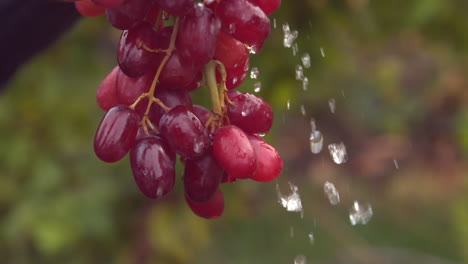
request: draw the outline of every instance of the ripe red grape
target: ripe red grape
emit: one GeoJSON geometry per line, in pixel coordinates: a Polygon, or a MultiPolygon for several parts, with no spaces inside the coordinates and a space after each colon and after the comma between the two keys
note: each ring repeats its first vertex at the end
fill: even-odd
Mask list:
{"type": "Polygon", "coordinates": [[[249,0],[250,2],[259,7],[263,10],[266,15],[269,15],[279,8],[279,7],[281,4],[281,0],[249,0]]]}
{"type": "Polygon", "coordinates": [[[122,105],[117,105],[108,111],[102,120],[97,130],[94,141],[94,149],[97,156],[103,161],[111,163],[121,160],[125,156],[132,146],[133,146],[138,129],[139,119],[135,111],[131,110],[129,107],[122,105]]]}
{"type": "Polygon", "coordinates": [[[194,114],[198,117],[203,125],[207,123],[207,122],[210,117],[211,113],[209,110],[202,106],[198,105],[193,105],[193,106],[192,110],[194,114]]]}
{"type": "Polygon", "coordinates": [[[281,173],[283,168],[283,161],[280,156],[278,152],[273,147],[268,144],[261,138],[253,135],[249,135],[249,140],[251,144],[255,151],[257,158],[257,168],[251,178],[256,181],[263,182],[267,182],[275,180],[281,173]]]}
{"type": "Polygon", "coordinates": [[[215,8],[216,15],[219,17],[222,23],[221,30],[232,36],[243,43],[250,46],[261,47],[263,43],[270,33],[270,23],[269,19],[259,7],[253,5],[246,0],[222,0],[215,8]]]}
{"type": "Polygon", "coordinates": [[[153,199],[157,199],[162,197],[169,193],[173,189],[175,181],[175,155],[169,148],[162,138],[154,136],[150,136],[138,141],[132,149],[130,153],[130,161],[135,181],[141,192],[146,196],[153,199]]]}
{"type": "Polygon", "coordinates": [[[181,155],[183,158],[194,159],[204,154],[210,145],[210,141],[209,134],[207,130],[196,116],[184,106],[180,105],[175,107],[170,111],[161,117],[159,124],[161,135],[168,140],[169,144],[175,152],[181,155]]]}
{"type": "Polygon", "coordinates": [[[193,65],[185,63],[181,60],[180,55],[178,50],[175,50],[170,57],[161,73],[160,78],[161,87],[168,89],[183,89],[189,85],[195,78],[198,72],[193,65]]]}
{"type": "Polygon", "coordinates": [[[111,108],[117,104],[116,91],[116,83],[117,75],[119,71],[119,67],[117,65],[103,80],[99,86],[97,92],[96,96],[96,100],[98,104],[104,111],[108,111],[111,108]]]}
{"type": "Polygon", "coordinates": [[[212,197],[207,202],[203,203],[199,203],[192,201],[185,196],[186,201],[192,211],[197,215],[201,217],[209,219],[213,219],[217,218],[221,216],[224,210],[224,196],[220,189],[218,189],[212,197]]]}
{"type": "Polygon", "coordinates": [[[120,68],[128,77],[138,77],[142,75],[150,69],[155,67],[158,63],[156,53],[146,50],[142,45],[150,48],[157,45],[153,42],[156,40],[156,33],[151,25],[147,24],[145,21],[131,28],[122,32],[118,49],[117,57],[120,68]]]}
{"type": "Polygon", "coordinates": [[[106,9],[106,15],[108,20],[113,27],[123,30],[130,29],[144,19],[147,11],[151,8],[152,1],[148,0],[127,0],[122,4],[116,7],[106,9]]]}
{"type": "Polygon", "coordinates": [[[213,149],[212,151],[214,156],[222,168],[231,176],[235,178],[245,179],[250,177],[256,169],[256,155],[245,133],[239,128],[233,125],[230,125],[219,128],[216,132],[213,141],[213,149]]]}
{"type": "Polygon", "coordinates": [[[220,29],[220,22],[214,15],[211,9],[208,8],[201,4],[197,4],[186,16],[184,16],[181,22],[178,34],[177,45],[181,58],[187,63],[193,65],[198,68],[208,63],[213,58],[216,43],[217,35],[220,29]]]}
{"type": "Polygon", "coordinates": [[[193,160],[187,160],[185,165],[184,178],[183,176],[185,192],[186,196],[192,201],[200,203],[208,201],[214,194],[218,188],[223,174],[223,171],[214,158],[211,153],[207,153],[200,158],[193,160]]]}
{"type": "Polygon", "coordinates": [[[83,16],[90,17],[94,17],[102,15],[105,12],[105,8],[102,7],[97,5],[91,0],[82,0],[74,2],[75,6],[75,7],[78,12],[83,16]]]}
{"type": "Polygon", "coordinates": [[[123,3],[126,0],[91,0],[97,5],[106,8],[112,8],[117,6],[123,3]]]}
{"type": "Polygon", "coordinates": [[[248,133],[267,133],[270,129],[272,125],[273,121],[273,112],[269,104],[261,98],[251,94],[246,93],[237,96],[232,99],[233,105],[230,105],[228,109],[229,119],[230,117],[231,124],[235,125],[239,127],[248,133]]]}
{"type": "Polygon", "coordinates": [[[182,16],[189,12],[192,7],[193,9],[194,0],[154,0],[157,5],[163,10],[172,15],[178,16],[182,16]]]}

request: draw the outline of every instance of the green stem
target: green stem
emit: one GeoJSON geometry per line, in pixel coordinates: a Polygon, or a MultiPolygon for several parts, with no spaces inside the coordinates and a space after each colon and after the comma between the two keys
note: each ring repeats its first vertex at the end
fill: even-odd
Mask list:
{"type": "Polygon", "coordinates": [[[216,80],[216,64],[214,61],[210,61],[209,63],[205,65],[204,70],[204,72],[208,88],[209,88],[210,95],[212,104],[213,112],[219,115],[222,115],[222,108],[219,99],[218,86],[216,80]]]}

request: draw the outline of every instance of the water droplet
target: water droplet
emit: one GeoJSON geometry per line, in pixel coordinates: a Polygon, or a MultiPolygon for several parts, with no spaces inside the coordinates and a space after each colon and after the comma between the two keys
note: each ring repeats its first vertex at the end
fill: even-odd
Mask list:
{"type": "Polygon", "coordinates": [[[330,98],[328,102],[331,113],[333,113],[334,115],[336,108],[336,102],[334,98],[330,98]]]}
{"type": "Polygon", "coordinates": [[[358,201],[354,201],[353,206],[350,210],[349,213],[349,217],[350,221],[353,226],[359,224],[365,225],[369,222],[373,215],[373,211],[371,206],[370,204],[360,205],[358,201]]]}
{"type": "Polygon", "coordinates": [[[294,236],[294,227],[292,226],[290,226],[290,237],[293,238],[294,236]]]}
{"type": "Polygon", "coordinates": [[[297,255],[294,260],[294,264],[306,264],[307,262],[307,260],[305,256],[301,254],[299,255],[297,255]]]}
{"type": "Polygon", "coordinates": [[[249,53],[250,54],[256,54],[258,51],[258,47],[256,46],[246,46],[249,53]]]}
{"type": "Polygon", "coordinates": [[[273,28],[277,29],[276,28],[276,18],[274,18],[273,21],[273,28]]]}
{"type": "Polygon", "coordinates": [[[290,110],[290,99],[288,99],[287,102],[286,107],[287,105],[287,110],[290,110]]]}
{"type": "Polygon", "coordinates": [[[316,122],[314,118],[311,118],[310,120],[311,130],[312,132],[316,130],[316,122]]]}
{"type": "Polygon", "coordinates": [[[238,80],[237,76],[236,78],[235,76],[232,81],[233,84],[236,84],[238,80]]]}
{"type": "Polygon", "coordinates": [[[326,194],[329,201],[331,205],[337,205],[340,201],[340,197],[338,192],[333,184],[327,181],[324,185],[324,193],[326,194]]]}
{"type": "Polygon", "coordinates": [[[235,24],[232,23],[228,25],[228,32],[229,34],[233,34],[236,30],[236,28],[235,24]]]}
{"type": "Polygon", "coordinates": [[[260,83],[262,82],[256,82],[254,85],[254,92],[258,93],[259,92],[261,91],[262,84],[260,83]]]}
{"type": "Polygon", "coordinates": [[[296,43],[294,43],[292,47],[293,56],[296,56],[298,54],[299,50],[298,44],[296,43]]]}
{"type": "Polygon", "coordinates": [[[301,105],[300,108],[302,115],[304,115],[305,117],[306,113],[305,106],[303,105],[301,105]]]}
{"type": "Polygon", "coordinates": [[[341,164],[346,162],[347,160],[347,155],[346,148],[343,142],[341,142],[337,144],[329,144],[328,147],[330,154],[333,160],[336,164],[341,164]]]}
{"type": "Polygon", "coordinates": [[[295,40],[298,36],[298,32],[297,30],[291,31],[289,25],[287,23],[282,26],[284,34],[283,43],[284,47],[287,48],[291,48],[295,40]]]}
{"type": "Polygon", "coordinates": [[[302,87],[304,91],[308,90],[308,86],[309,82],[307,77],[304,77],[302,81],[302,87]]]}
{"type": "Polygon", "coordinates": [[[303,68],[302,66],[298,64],[297,66],[296,64],[295,74],[296,72],[296,80],[303,80],[304,77],[303,68]]]}
{"type": "Polygon", "coordinates": [[[323,136],[321,132],[317,130],[313,130],[310,135],[310,144],[311,152],[315,154],[317,154],[321,152],[323,147],[323,136]]]}
{"type": "Polygon", "coordinates": [[[242,117],[243,117],[247,116],[247,112],[246,111],[242,111],[241,113],[242,117]]]}
{"type": "Polygon", "coordinates": [[[315,238],[312,232],[308,234],[309,240],[311,244],[314,244],[315,240],[315,238]]]}
{"type": "Polygon", "coordinates": [[[292,193],[288,195],[284,195],[280,192],[278,184],[276,185],[278,196],[278,201],[287,211],[292,212],[299,212],[301,213],[301,217],[303,217],[303,211],[302,202],[300,196],[298,192],[298,187],[289,182],[290,189],[292,193]]]}
{"type": "Polygon", "coordinates": [[[259,71],[257,67],[253,67],[250,72],[250,78],[253,79],[257,79],[259,75],[259,71]]]}
{"type": "Polygon", "coordinates": [[[325,53],[323,47],[320,47],[320,52],[322,57],[325,57],[325,53]]]}
{"type": "Polygon", "coordinates": [[[397,160],[395,159],[393,159],[394,165],[397,170],[399,170],[399,165],[397,160]]]}
{"type": "Polygon", "coordinates": [[[311,62],[310,55],[307,53],[306,53],[302,55],[301,59],[304,67],[306,68],[310,68],[311,64],[311,62]]]}

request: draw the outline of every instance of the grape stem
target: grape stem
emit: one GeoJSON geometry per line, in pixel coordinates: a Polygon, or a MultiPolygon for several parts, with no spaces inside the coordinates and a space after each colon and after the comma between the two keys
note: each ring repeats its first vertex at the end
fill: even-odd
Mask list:
{"type": "Polygon", "coordinates": [[[218,85],[216,81],[216,62],[214,61],[210,61],[209,63],[204,66],[204,72],[206,80],[207,85],[209,90],[212,104],[212,108],[214,113],[222,116],[222,112],[223,113],[219,95],[218,90],[218,85]]]}
{"type": "Polygon", "coordinates": [[[165,105],[159,99],[154,97],[155,89],[157,85],[160,75],[165,65],[169,59],[175,49],[175,43],[178,31],[179,25],[179,19],[177,16],[175,23],[173,31],[170,40],[169,47],[165,50],[160,51],[165,53],[165,55],[159,66],[157,70],[149,91],[140,95],[138,99],[129,107],[134,110],[136,106],[143,98],[147,97],[149,98],[146,110],[144,115],[141,121],[141,125],[143,126],[145,133],[149,134],[148,133],[147,125],[151,122],[148,118],[148,115],[150,111],[152,104],[156,103],[162,107],[166,112],[171,109],[165,105]]]}

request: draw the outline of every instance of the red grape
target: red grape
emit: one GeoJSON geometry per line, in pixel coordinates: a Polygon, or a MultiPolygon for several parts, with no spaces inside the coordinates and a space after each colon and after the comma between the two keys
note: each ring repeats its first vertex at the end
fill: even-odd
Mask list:
{"type": "Polygon", "coordinates": [[[279,8],[279,7],[281,4],[281,0],[249,0],[250,2],[259,7],[263,10],[266,15],[269,15],[279,8]]]}
{"type": "Polygon", "coordinates": [[[246,0],[222,0],[215,9],[216,14],[220,19],[222,23],[221,30],[232,36],[243,43],[250,46],[261,47],[263,43],[270,33],[270,21],[263,11],[258,7],[253,5],[246,0]]]}
{"type": "Polygon", "coordinates": [[[257,136],[249,135],[249,140],[251,144],[255,151],[257,158],[257,168],[251,178],[256,181],[263,182],[268,182],[274,180],[281,174],[283,167],[283,161],[280,156],[278,152],[273,147],[268,144],[261,138],[257,136]]]}
{"type": "Polygon", "coordinates": [[[97,5],[106,8],[112,8],[117,6],[123,3],[126,0],[91,0],[97,5]]]}
{"type": "Polygon", "coordinates": [[[156,38],[156,33],[151,25],[147,24],[145,21],[127,30],[124,30],[121,35],[117,56],[118,61],[120,68],[127,76],[134,77],[138,77],[142,75],[150,69],[155,67],[158,63],[156,53],[146,50],[140,45],[145,45],[146,47],[150,47],[156,46],[154,42],[156,38]]]}
{"type": "Polygon", "coordinates": [[[102,6],[98,6],[91,0],[81,0],[75,2],[75,7],[78,12],[83,16],[90,17],[95,17],[104,14],[105,10],[102,6]]]}
{"type": "Polygon", "coordinates": [[[109,109],[117,104],[116,91],[116,83],[117,75],[119,71],[119,67],[117,65],[103,80],[99,86],[97,91],[96,98],[98,104],[103,110],[108,111],[109,109]]]}
{"type": "Polygon", "coordinates": [[[211,115],[211,113],[209,110],[202,106],[198,105],[193,105],[193,106],[192,110],[194,114],[198,117],[203,125],[205,125],[209,119],[211,115]]]}
{"type": "Polygon", "coordinates": [[[182,16],[189,12],[192,7],[193,9],[194,0],[155,0],[155,3],[163,10],[172,15],[178,16],[182,16]]]}
{"type": "Polygon", "coordinates": [[[207,130],[196,116],[184,106],[180,105],[175,107],[170,111],[161,117],[159,124],[161,135],[168,140],[169,144],[175,152],[185,158],[192,159],[199,157],[205,153],[210,144],[209,134],[207,130]]]}
{"type": "Polygon", "coordinates": [[[175,181],[175,155],[169,149],[169,148],[161,137],[151,136],[138,141],[130,152],[130,161],[135,181],[141,192],[146,196],[153,199],[157,199],[163,197],[173,189],[175,181]]]}
{"type": "Polygon", "coordinates": [[[161,86],[167,89],[183,89],[189,85],[195,78],[198,72],[191,64],[184,63],[181,59],[178,50],[175,50],[170,57],[162,71],[160,76],[160,80],[161,86]]]}
{"type": "Polygon", "coordinates": [[[239,128],[233,125],[230,125],[219,128],[216,132],[213,141],[213,149],[212,151],[214,156],[222,168],[232,177],[242,179],[249,178],[256,169],[256,158],[255,153],[245,133],[239,128]]]}
{"type": "Polygon", "coordinates": [[[213,157],[211,153],[207,153],[196,160],[187,160],[185,165],[184,178],[183,176],[185,192],[186,196],[192,201],[200,203],[208,201],[214,194],[218,188],[223,172],[222,168],[221,168],[213,157]]]}
{"type": "Polygon", "coordinates": [[[232,124],[239,127],[248,133],[267,133],[270,129],[272,125],[273,121],[273,112],[269,104],[261,98],[251,94],[246,93],[237,96],[232,99],[233,105],[229,105],[228,110],[229,117],[232,124]]]}
{"type": "Polygon", "coordinates": [[[128,107],[123,105],[117,105],[108,111],[102,120],[97,130],[94,141],[94,149],[97,156],[103,161],[111,163],[119,161],[125,156],[132,146],[133,146],[138,129],[139,121],[138,115],[128,107]]]}
{"type": "Polygon", "coordinates": [[[215,49],[217,35],[220,29],[220,22],[214,15],[211,9],[208,8],[201,4],[197,4],[190,12],[190,13],[183,17],[180,26],[177,39],[177,46],[180,56],[185,62],[193,65],[198,68],[208,63],[212,58],[214,54],[214,47],[215,49]]]}
{"type": "Polygon", "coordinates": [[[106,15],[108,20],[113,27],[123,30],[131,28],[144,19],[147,11],[151,8],[152,1],[148,0],[127,0],[122,4],[116,7],[106,9],[106,15]]]}
{"type": "Polygon", "coordinates": [[[207,202],[203,203],[197,203],[193,201],[192,201],[185,196],[186,201],[192,211],[197,215],[201,217],[209,219],[213,219],[217,218],[221,216],[224,210],[224,196],[220,189],[218,189],[212,197],[207,202]]]}

